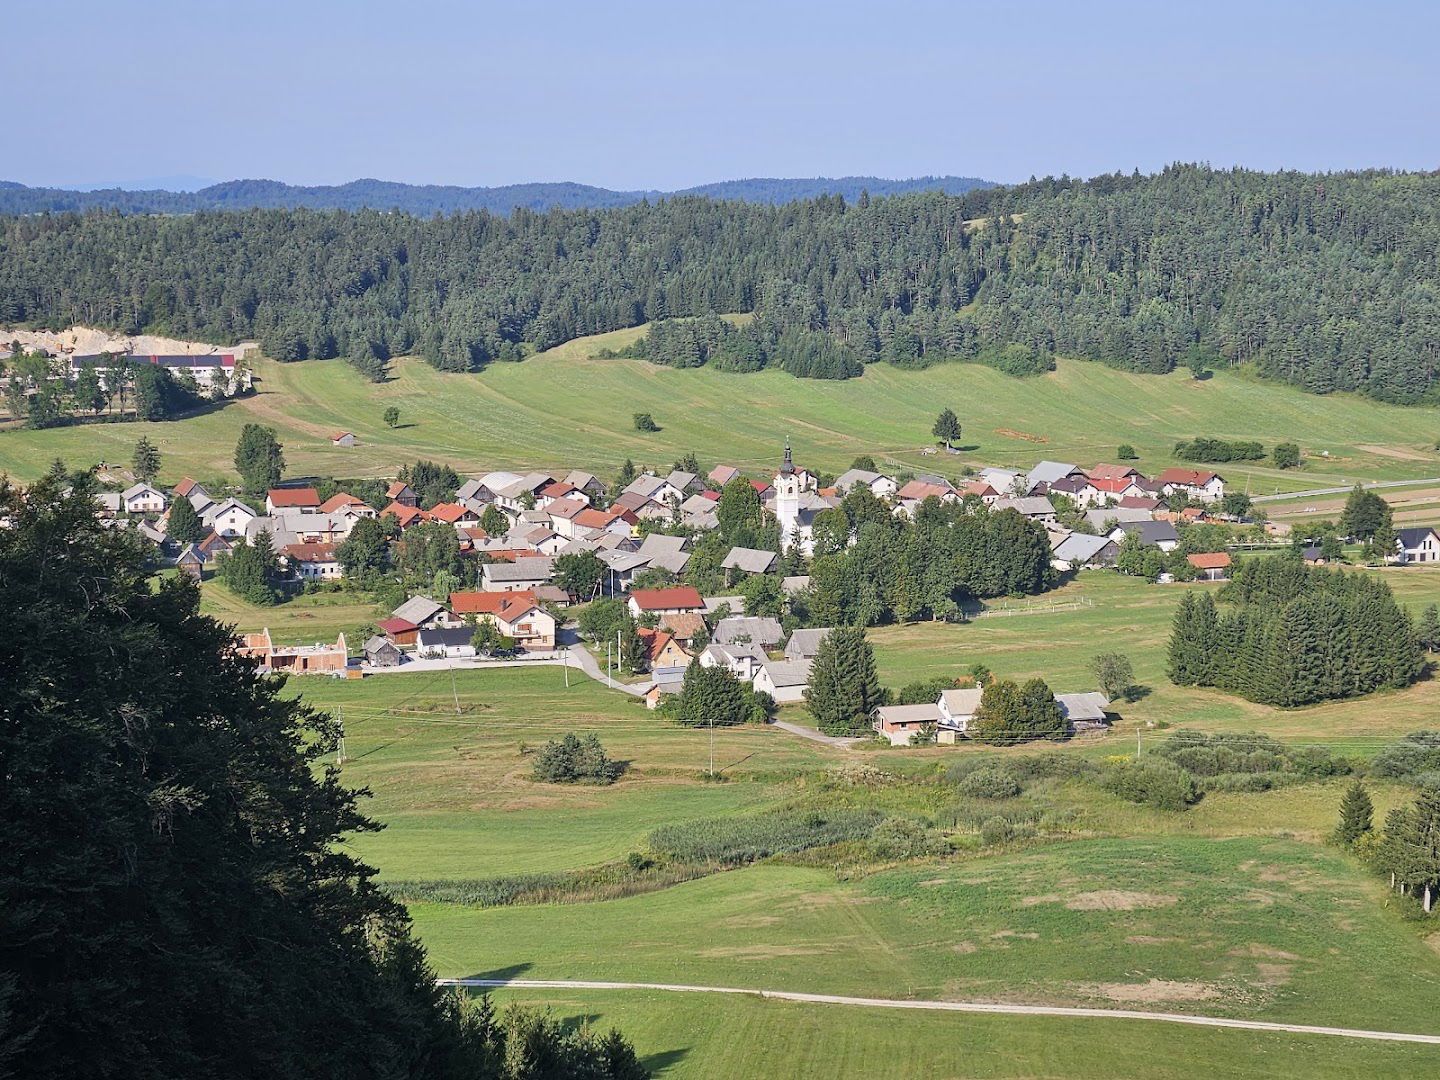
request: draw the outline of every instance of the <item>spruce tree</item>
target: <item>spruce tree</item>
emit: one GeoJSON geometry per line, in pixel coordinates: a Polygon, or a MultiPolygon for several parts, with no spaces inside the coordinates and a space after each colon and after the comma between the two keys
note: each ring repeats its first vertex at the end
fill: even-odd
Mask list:
{"type": "Polygon", "coordinates": [[[185,545],[198,543],[205,538],[206,532],[205,526],[188,498],[176,496],[171,503],[167,519],[167,536],[176,544],[185,545]]]}
{"type": "Polygon", "coordinates": [[[283,474],[285,465],[282,448],[273,429],[255,423],[247,423],[243,428],[235,449],[234,464],[246,493],[254,497],[263,496],[266,491],[277,486],[283,474]]]}
{"type": "Polygon", "coordinates": [[[1361,781],[1356,779],[1346,791],[1340,805],[1340,819],[1335,832],[1336,841],[1348,845],[1353,845],[1363,835],[1371,831],[1373,824],[1373,804],[1369,795],[1361,781]]]}
{"type": "Polygon", "coordinates": [[[158,474],[161,467],[161,454],[158,448],[152,444],[146,436],[142,436],[136,443],[132,456],[132,470],[137,479],[150,484],[158,474]]]}
{"type": "Polygon", "coordinates": [[[1423,611],[1416,632],[1417,645],[1428,652],[1435,652],[1440,649],[1440,607],[1435,604],[1429,604],[1423,611]]]}
{"type": "Polygon", "coordinates": [[[811,669],[809,684],[804,694],[807,706],[822,732],[834,735],[856,735],[871,729],[873,709],[884,703],[884,694],[877,679],[873,650],[860,627],[842,626],[832,630],[821,643],[811,669]]]}

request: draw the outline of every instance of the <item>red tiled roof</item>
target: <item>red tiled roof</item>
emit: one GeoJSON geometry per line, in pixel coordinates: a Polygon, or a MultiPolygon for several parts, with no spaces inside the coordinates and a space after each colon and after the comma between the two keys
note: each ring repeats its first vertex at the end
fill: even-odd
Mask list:
{"type": "Polygon", "coordinates": [[[387,497],[394,500],[409,487],[405,482],[397,480],[388,487],[386,493],[387,497]]]}
{"type": "Polygon", "coordinates": [[[1131,509],[1154,510],[1160,507],[1161,503],[1159,499],[1136,496],[1124,496],[1119,500],[1118,507],[1131,509]]]}
{"type": "Polygon", "coordinates": [[[958,490],[961,495],[974,495],[982,497],[999,495],[994,487],[985,481],[970,481],[958,490]]]}
{"type": "Polygon", "coordinates": [[[188,498],[193,490],[200,486],[196,481],[187,476],[178,484],[173,489],[173,494],[181,497],[188,498]]]}
{"type": "Polygon", "coordinates": [[[653,663],[674,639],[674,634],[664,630],[642,627],[637,629],[637,633],[646,649],[647,659],[653,663]]]}
{"type": "Polygon", "coordinates": [[[428,512],[415,507],[410,507],[397,502],[393,502],[382,511],[381,516],[390,515],[395,517],[402,529],[420,521],[434,520],[428,512]]]}
{"type": "Polygon", "coordinates": [[[520,558],[538,558],[543,557],[542,553],[534,549],[522,548],[485,550],[484,554],[498,561],[514,562],[520,558]]]}
{"type": "Polygon", "coordinates": [[[757,493],[763,494],[767,491],[771,490],[771,485],[765,482],[756,480],[750,480],[751,485],[755,489],[757,493]]]}
{"type": "Polygon", "coordinates": [[[537,606],[534,594],[528,590],[508,592],[456,592],[449,595],[450,608],[456,615],[477,614],[492,614],[502,621],[509,622],[537,606]]]}
{"type": "Polygon", "coordinates": [[[719,501],[721,493],[708,489],[699,493],[702,497],[712,501],[719,501]]]}
{"type": "Polygon", "coordinates": [[[463,517],[468,516],[476,516],[472,510],[460,504],[454,503],[440,503],[433,507],[429,512],[434,519],[453,524],[463,517]]]}
{"type": "Polygon", "coordinates": [[[319,506],[320,512],[330,514],[346,507],[367,507],[363,500],[350,494],[341,492],[336,494],[319,506]]]}
{"type": "Polygon", "coordinates": [[[1099,491],[1113,494],[1117,494],[1128,489],[1133,486],[1133,480],[1128,476],[1113,477],[1092,475],[1089,479],[1089,486],[1099,491]]]}
{"type": "Polygon", "coordinates": [[[377,628],[388,634],[408,633],[419,629],[417,625],[403,618],[393,617],[376,623],[377,628]]]}
{"type": "Polygon", "coordinates": [[[312,486],[303,488],[284,488],[270,489],[267,496],[271,505],[277,507],[318,507],[320,503],[318,492],[312,486]]]}
{"type": "Polygon", "coordinates": [[[693,586],[676,586],[676,587],[648,590],[636,590],[631,592],[630,596],[641,610],[689,609],[704,609],[704,602],[698,591],[693,586]]]}
{"type": "Polygon", "coordinates": [[[1218,569],[1230,567],[1232,563],[1230,555],[1224,552],[1212,553],[1192,554],[1187,556],[1187,562],[1199,569],[1218,569]]]}
{"type": "Polygon", "coordinates": [[[588,528],[606,528],[618,520],[633,524],[638,520],[635,514],[629,510],[612,507],[609,511],[590,508],[577,513],[573,519],[574,524],[588,528]]]}
{"type": "Polygon", "coordinates": [[[332,435],[332,442],[335,442],[346,437],[354,437],[354,432],[342,431],[332,435]]]}
{"type": "Polygon", "coordinates": [[[464,536],[472,541],[478,541],[488,539],[489,535],[486,530],[477,526],[478,527],[467,527],[462,530],[464,536]]]}
{"type": "Polygon", "coordinates": [[[952,493],[953,489],[948,485],[935,484],[919,480],[911,480],[902,487],[897,494],[897,498],[904,500],[922,500],[930,496],[941,497],[952,493]]]}
{"type": "Polygon", "coordinates": [[[537,494],[557,499],[563,498],[571,493],[580,490],[576,486],[566,481],[554,481],[541,488],[537,494]]]}

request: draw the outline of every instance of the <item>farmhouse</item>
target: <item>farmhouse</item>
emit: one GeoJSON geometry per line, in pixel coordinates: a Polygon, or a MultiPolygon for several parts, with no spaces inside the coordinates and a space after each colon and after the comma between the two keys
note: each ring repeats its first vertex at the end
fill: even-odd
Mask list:
{"type": "Polygon", "coordinates": [[[455,592],[449,598],[451,608],[457,616],[474,616],[478,620],[492,620],[502,634],[515,640],[516,645],[529,651],[549,651],[555,649],[557,624],[555,618],[538,605],[536,597],[529,591],[513,592],[455,592]]]}
{"type": "Polygon", "coordinates": [[[369,638],[363,646],[363,652],[365,663],[372,667],[396,667],[401,663],[402,657],[400,649],[390,640],[386,637],[376,635],[369,638]]]}
{"type": "Polygon", "coordinates": [[[691,658],[672,633],[661,629],[641,627],[637,631],[646,654],[650,671],[657,677],[666,674],[681,672],[688,666],[691,658]]]}
{"type": "Polygon", "coordinates": [[[354,447],[357,443],[356,436],[351,432],[344,431],[333,434],[331,437],[332,445],[339,447],[354,447]]]}
{"type": "Polygon", "coordinates": [[[1053,523],[1056,519],[1056,511],[1049,499],[1042,496],[998,498],[992,505],[992,509],[997,511],[1011,509],[1032,520],[1044,523],[1053,523]]]}
{"type": "Polygon", "coordinates": [[[1082,533],[1069,533],[1053,545],[1051,563],[1053,568],[1062,572],[1083,568],[1114,566],[1119,550],[1118,544],[1108,536],[1098,536],[1082,533]]]}
{"type": "Polygon", "coordinates": [[[836,480],[834,486],[837,492],[843,494],[860,487],[867,488],[880,499],[888,500],[895,496],[899,489],[897,482],[892,477],[873,471],[853,468],[841,474],[836,480]]]}
{"type": "Polygon", "coordinates": [[[909,745],[911,737],[929,729],[938,730],[940,715],[938,706],[934,704],[913,704],[907,705],[879,706],[875,711],[873,721],[874,730],[895,746],[909,745]]]}
{"type": "Polygon", "coordinates": [[[1108,723],[1109,701],[1103,694],[1096,692],[1060,694],[1055,695],[1055,699],[1072,733],[1104,728],[1108,723]]]}
{"type": "Polygon", "coordinates": [[[765,660],[753,676],[752,684],[754,691],[768,693],[778,704],[801,702],[809,682],[811,665],[807,662],[775,661],[765,660]]]}
{"type": "Polygon", "coordinates": [[[396,481],[390,485],[386,492],[386,497],[393,503],[397,503],[405,507],[416,508],[419,504],[419,496],[404,481],[396,481]]]}
{"type": "Polygon", "coordinates": [[[698,661],[702,667],[720,666],[725,668],[742,681],[751,682],[767,659],[764,652],[757,643],[750,642],[725,645],[711,644],[700,653],[698,661]]]}
{"type": "Polygon", "coordinates": [[[1222,477],[1212,471],[1179,467],[1164,469],[1155,480],[1165,495],[1183,494],[1207,503],[1218,502],[1224,496],[1224,482],[1222,477]]]}
{"type": "Polygon", "coordinates": [[[233,498],[208,509],[202,520],[219,535],[228,539],[234,539],[246,535],[249,523],[257,518],[256,512],[247,505],[233,498]]]}
{"type": "Polygon", "coordinates": [[[703,612],[706,606],[698,591],[690,586],[677,586],[669,588],[631,591],[628,606],[632,616],[637,618],[646,614],[662,615],[689,612],[703,612]]]}
{"type": "Polygon", "coordinates": [[[1119,523],[1114,531],[1110,534],[1111,538],[1122,542],[1127,535],[1136,535],[1144,546],[1154,546],[1167,553],[1174,550],[1179,545],[1179,536],[1173,524],[1163,521],[1129,521],[1119,523]]]}
{"type": "Polygon", "coordinates": [[[409,623],[419,630],[455,624],[454,618],[441,604],[427,597],[417,595],[411,597],[392,612],[392,617],[409,623]]]}
{"type": "Polygon", "coordinates": [[[315,487],[300,487],[296,488],[271,488],[266,497],[266,513],[273,516],[279,509],[297,509],[318,511],[321,501],[315,487]]]}
{"type": "Polygon", "coordinates": [[[482,589],[491,592],[519,591],[530,590],[549,581],[553,575],[553,559],[546,557],[519,557],[513,562],[491,562],[481,567],[482,589]]]}
{"type": "Polygon", "coordinates": [[[469,626],[460,626],[419,630],[416,641],[416,656],[428,659],[462,659],[475,657],[476,651],[472,643],[474,631],[469,626]]]}
{"type": "Polygon", "coordinates": [[[343,576],[343,570],[336,554],[336,543],[300,543],[287,545],[280,550],[279,554],[296,577],[303,581],[338,580],[343,576]]]}
{"type": "Polygon", "coordinates": [[[960,688],[942,691],[937,704],[941,716],[937,726],[937,742],[947,744],[957,742],[960,738],[967,737],[969,726],[979,708],[983,693],[981,687],[969,688],[960,688]]]}
{"type": "Polygon", "coordinates": [[[141,482],[127,488],[121,495],[121,503],[125,512],[131,514],[160,513],[166,509],[168,502],[167,498],[163,492],[149,484],[141,482]]]}

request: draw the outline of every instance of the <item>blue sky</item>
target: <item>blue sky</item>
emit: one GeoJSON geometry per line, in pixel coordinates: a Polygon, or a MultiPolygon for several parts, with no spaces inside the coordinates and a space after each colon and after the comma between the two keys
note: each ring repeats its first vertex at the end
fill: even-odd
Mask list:
{"type": "Polygon", "coordinates": [[[1176,159],[1265,168],[1440,167],[1440,76],[1433,59],[1440,33],[1440,7],[1432,3],[1231,2],[899,2],[862,4],[848,0],[531,2],[178,0],[9,0],[2,33],[10,60],[3,109],[7,156],[0,178],[53,186],[178,177],[264,177],[314,185],[362,177],[471,185],[569,179],[616,188],[671,188],[746,176],[959,174],[1013,182],[1034,175],[1156,169],[1176,159]]]}

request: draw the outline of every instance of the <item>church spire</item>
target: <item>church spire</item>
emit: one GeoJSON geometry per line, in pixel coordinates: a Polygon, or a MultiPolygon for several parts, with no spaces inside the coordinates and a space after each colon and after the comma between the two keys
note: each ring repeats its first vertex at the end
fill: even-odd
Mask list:
{"type": "Polygon", "coordinates": [[[790,443],[788,436],[787,436],[784,449],[784,457],[781,472],[782,475],[789,475],[794,473],[794,468],[790,443]]]}

